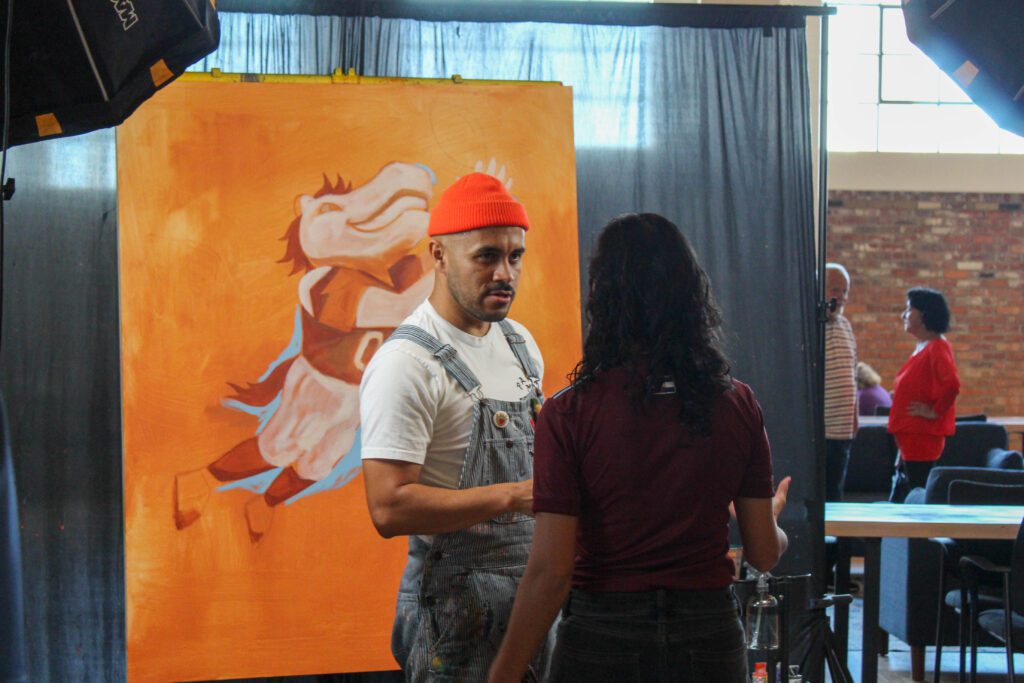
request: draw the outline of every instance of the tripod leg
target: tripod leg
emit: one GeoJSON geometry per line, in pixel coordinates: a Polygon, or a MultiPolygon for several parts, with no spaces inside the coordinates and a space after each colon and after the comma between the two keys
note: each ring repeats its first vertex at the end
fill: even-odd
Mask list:
{"type": "Polygon", "coordinates": [[[945,608],[944,599],[946,592],[946,570],[945,565],[946,549],[942,546],[942,551],[939,556],[939,589],[938,610],[936,624],[935,651],[934,669],[933,667],[934,676],[933,683],[939,683],[941,672],[941,660],[943,629],[943,618],[945,614],[945,608]]]}
{"type": "Polygon", "coordinates": [[[852,676],[845,662],[840,659],[836,649],[834,637],[826,622],[822,620],[820,628],[823,630],[823,637],[825,645],[826,655],[829,666],[829,672],[833,683],[854,683],[852,676]]]}
{"type": "Polygon", "coordinates": [[[976,638],[978,626],[977,625],[977,615],[978,617],[977,605],[978,597],[976,584],[972,583],[968,593],[969,617],[970,629],[970,677],[969,679],[971,683],[976,683],[977,679],[977,645],[976,638]]]}
{"type": "Polygon", "coordinates": [[[959,664],[958,683],[966,683],[966,653],[968,645],[968,637],[966,631],[969,626],[968,618],[970,613],[966,588],[961,580],[960,595],[960,608],[958,624],[959,656],[959,664]]]}
{"type": "Polygon", "coordinates": [[[1004,606],[1005,628],[1005,640],[1007,659],[1008,682],[1015,683],[1015,675],[1013,654],[1014,650],[1013,635],[1013,625],[1011,604],[1009,596],[1010,594],[1010,574],[1003,575],[1004,591],[1004,606]]]}
{"type": "MultiPolygon", "coordinates": [[[[837,540],[838,554],[835,571],[835,594],[848,593],[850,582],[850,566],[851,556],[850,539],[842,537],[837,540]]],[[[834,633],[839,656],[845,660],[847,656],[849,627],[849,605],[843,604],[834,606],[834,633]]]]}

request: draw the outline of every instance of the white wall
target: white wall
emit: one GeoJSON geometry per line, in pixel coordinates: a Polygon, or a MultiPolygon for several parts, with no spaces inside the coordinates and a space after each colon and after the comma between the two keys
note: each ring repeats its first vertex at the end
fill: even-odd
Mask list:
{"type": "Polygon", "coordinates": [[[832,189],[853,190],[960,192],[1024,193],[1024,155],[912,154],[874,153],[833,153],[828,156],[829,172],[828,187],[832,189]]]}

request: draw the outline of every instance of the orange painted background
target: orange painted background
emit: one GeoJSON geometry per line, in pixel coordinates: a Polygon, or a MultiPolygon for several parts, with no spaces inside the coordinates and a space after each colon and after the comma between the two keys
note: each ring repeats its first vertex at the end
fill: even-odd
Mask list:
{"type": "Polygon", "coordinates": [[[174,499],[175,474],[201,469],[257,431],[257,417],[225,407],[231,383],[254,382],[287,345],[292,334],[300,274],[290,275],[281,237],[295,217],[296,197],[315,194],[326,176],[361,186],[391,161],[424,164],[438,177],[430,205],[453,180],[493,158],[506,167],[513,193],[527,206],[532,222],[522,285],[511,315],[531,329],[545,355],[545,392],[558,390],[581,352],[575,180],[570,89],[553,85],[449,85],[398,83],[360,85],[177,82],[159,93],[117,130],[118,163],[128,650],[129,678],[136,682],[382,670],[396,668],[388,648],[395,596],[407,546],[405,539],[381,540],[369,522],[361,476],[346,485],[276,507],[267,533],[254,542],[248,531],[244,507],[256,494],[244,490],[212,491],[197,520],[181,529],[175,525],[174,499]]]}

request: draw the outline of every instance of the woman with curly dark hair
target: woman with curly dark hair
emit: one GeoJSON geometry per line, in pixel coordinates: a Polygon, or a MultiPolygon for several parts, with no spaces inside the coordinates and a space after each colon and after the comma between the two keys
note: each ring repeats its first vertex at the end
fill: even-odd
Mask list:
{"type": "Polygon", "coordinates": [[[776,522],[790,484],[787,477],[774,495],[770,453],[761,410],[749,386],[730,378],[728,364],[717,343],[720,318],[707,278],[687,240],[673,223],[656,214],[630,214],[614,219],[602,231],[590,269],[589,330],[571,386],[549,399],[540,416],[535,441],[534,504],[536,527],[529,563],[518,591],[507,634],[491,669],[490,681],[519,681],[559,610],[565,605],[552,661],[552,681],[747,681],[746,656],[736,600],[731,589],[735,568],[728,554],[729,505],[734,505],[747,562],[764,571],[774,566],[788,541],[776,522]]]}

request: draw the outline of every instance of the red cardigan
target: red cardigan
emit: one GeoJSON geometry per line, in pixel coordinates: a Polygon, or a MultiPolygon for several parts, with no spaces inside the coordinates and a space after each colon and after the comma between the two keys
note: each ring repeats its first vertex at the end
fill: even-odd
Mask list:
{"type": "Polygon", "coordinates": [[[893,400],[887,430],[893,433],[912,433],[947,436],[955,433],[955,420],[954,405],[960,386],[951,346],[945,338],[940,336],[933,339],[918,353],[910,357],[896,376],[894,383],[893,400]],[[937,419],[931,420],[907,414],[908,407],[911,402],[925,402],[939,415],[937,419]]]}

